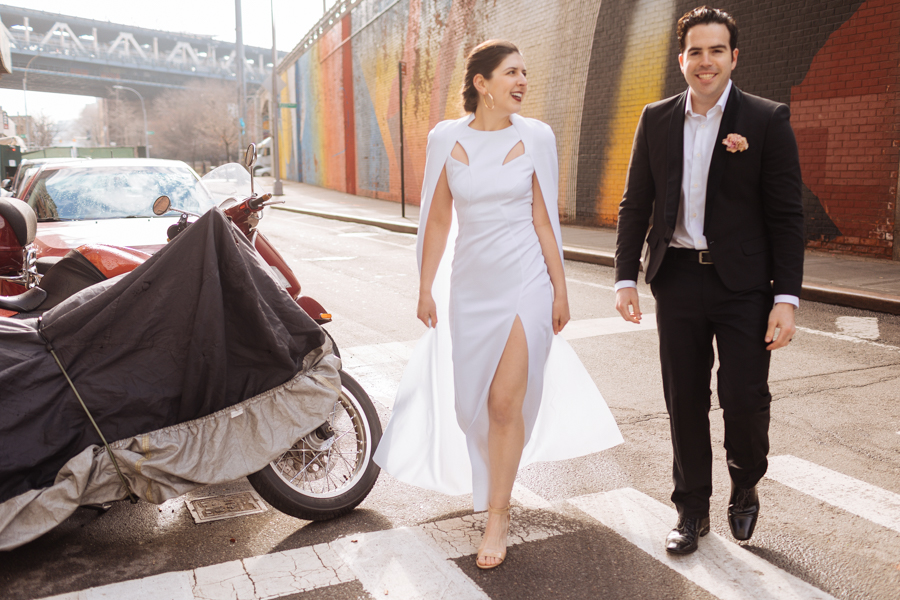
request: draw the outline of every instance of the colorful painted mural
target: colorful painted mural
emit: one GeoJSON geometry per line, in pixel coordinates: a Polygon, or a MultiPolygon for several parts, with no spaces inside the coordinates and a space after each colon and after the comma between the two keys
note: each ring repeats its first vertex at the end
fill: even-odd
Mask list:
{"type": "MultiPolygon", "coordinates": [[[[494,37],[510,39],[521,48],[528,68],[529,88],[523,114],[549,122],[556,133],[560,160],[560,214],[565,222],[592,225],[615,225],[635,125],[644,104],[681,92],[686,85],[678,69],[674,21],[697,2],[675,0],[341,0],[279,67],[286,88],[280,93],[282,103],[297,103],[297,109],[282,109],[281,158],[286,176],[314,185],[399,202],[402,158],[407,202],[419,202],[428,131],[440,120],[461,116],[460,90],[466,53],[479,42],[494,37]],[[401,117],[403,124],[403,157],[400,140],[401,117]]],[[[741,27],[740,60],[733,79],[742,90],[790,104],[803,162],[807,236],[811,245],[838,251],[889,257],[895,244],[897,177],[900,161],[900,0],[824,1],[726,0],[718,4],[735,15],[741,27]],[[864,61],[852,71],[848,63],[861,52],[880,61],[864,61]]]]}

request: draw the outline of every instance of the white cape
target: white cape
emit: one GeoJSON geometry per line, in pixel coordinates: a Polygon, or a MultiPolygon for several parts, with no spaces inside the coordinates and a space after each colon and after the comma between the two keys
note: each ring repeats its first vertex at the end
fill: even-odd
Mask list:
{"type": "MultiPolygon", "coordinates": [[[[460,417],[466,412],[456,407],[448,308],[450,275],[456,231],[455,214],[454,221],[432,290],[438,309],[438,326],[428,330],[419,341],[406,368],[397,393],[392,416],[374,457],[376,463],[398,480],[421,487],[452,495],[472,493],[473,483],[465,432],[473,424],[460,417]]],[[[533,429],[527,433],[520,468],[534,462],[563,460],[598,452],[624,442],[614,419],[596,386],[572,348],[561,336],[554,336],[544,373],[543,395],[533,429]]],[[[558,161],[555,138],[550,127],[539,121],[512,115],[511,120],[521,136],[526,153],[531,155],[561,256],[562,246],[558,212],[558,161]]],[[[462,127],[467,127],[475,116],[469,115],[458,120],[441,122],[429,134],[421,202],[417,253],[420,270],[425,226],[437,181],[462,127]]]]}

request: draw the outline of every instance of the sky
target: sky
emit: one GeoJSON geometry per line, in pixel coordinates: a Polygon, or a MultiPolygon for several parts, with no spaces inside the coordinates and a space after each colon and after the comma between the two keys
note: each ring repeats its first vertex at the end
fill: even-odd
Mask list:
{"type": "MultiPolygon", "coordinates": [[[[151,2],[139,2],[116,0],[0,0],[2,4],[135,26],[185,33],[211,35],[220,40],[235,41],[235,0],[155,0],[151,2]]],[[[323,0],[273,0],[276,26],[276,40],[279,51],[290,51],[323,15],[323,0]]],[[[77,119],[85,105],[94,103],[92,98],[82,96],[27,92],[27,108],[30,115],[45,114],[58,121],[77,119]]],[[[270,3],[263,0],[242,0],[243,41],[246,45],[272,48],[272,27],[270,17],[270,3]]],[[[0,89],[0,107],[11,115],[24,114],[26,98],[21,90],[0,89]]],[[[331,8],[337,0],[324,0],[325,7],[331,8]]]]}

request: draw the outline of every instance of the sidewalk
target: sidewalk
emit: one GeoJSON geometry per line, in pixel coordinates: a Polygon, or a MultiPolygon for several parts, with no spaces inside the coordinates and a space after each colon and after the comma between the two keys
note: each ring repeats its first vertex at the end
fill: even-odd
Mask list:
{"type": "MultiPolygon", "coordinates": [[[[830,254],[826,252],[807,250],[801,299],[900,315],[900,262],[830,254]]],[[[357,196],[292,181],[284,180],[283,187],[285,204],[273,207],[277,209],[350,222],[379,226],[392,231],[416,234],[419,215],[418,206],[407,205],[405,218],[401,217],[401,207],[398,203],[357,196]]],[[[614,267],[615,229],[562,225],[564,255],[566,259],[614,267]]],[[[272,191],[273,178],[260,177],[256,180],[263,190],[272,191]]]]}

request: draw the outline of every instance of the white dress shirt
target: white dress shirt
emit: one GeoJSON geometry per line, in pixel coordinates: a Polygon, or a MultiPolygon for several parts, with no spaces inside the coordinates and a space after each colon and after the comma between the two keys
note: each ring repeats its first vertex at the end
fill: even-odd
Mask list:
{"type": "MultiPolygon", "coordinates": [[[[732,87],[730,80],[715,105],[704,115],[696,113],[692,110],[691,94],[688,90],[685,106],[683,153],[683,166],[681,194],[675,229],[668,247],[702,250],[708,249],[707,241],[703,233],[709,168],[713,152],[716,148],[718,134],[726,103],[732,87]]],[[[774,303],[787,302],[799,308],[799,299],[792,295],[777,295],[774,299],[774,303]]],[[[636,287],[636,280],[622,280],[615,283],[615,291],[627,287],[636,287]]]]}

